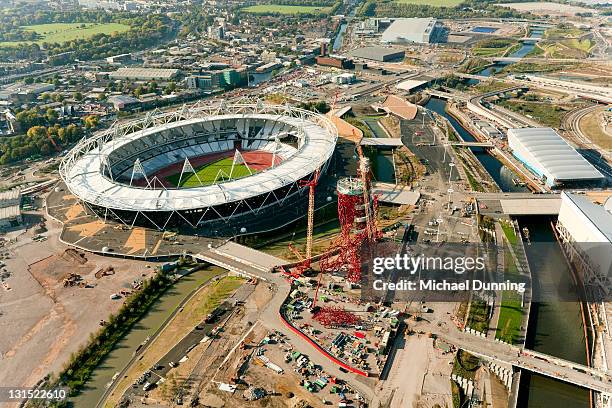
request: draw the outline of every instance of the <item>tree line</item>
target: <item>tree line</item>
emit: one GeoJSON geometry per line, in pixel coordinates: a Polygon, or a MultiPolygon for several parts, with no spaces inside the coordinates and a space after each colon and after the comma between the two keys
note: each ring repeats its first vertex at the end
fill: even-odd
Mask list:
{"type": "Polygon", "coordinates": [[[71,124],[60,123],[58,113],[53,109],[46,109],[33,108],[16,112],[16,121],[20,128],[24,130],[24,134],[0,139],[0,164],[10,164],[34,157],[44,157],[50,155],[59,149],[76,142],[84,136],[86,130],[91,130],[99,127],[99,118],[95,115],[89,115],[83,118],[82,124],[69,123],[71,124]]]}
{"type": "Polygon", "coordinates": [[[466,0],[460,4],[454,7],[439,7],[435,6],[401,3],[394,0],[368,0],[358,8],[358,15],[371,17],[375,16],[386,17],[410,17],[423,18],[427,17],[444,18],[474,18],[478,17],[495,18],[535,18],[534,15],[517,11],[510,8],[498,6],[492,2],[497,0],[466,0]]]}
{"type": "Polygon", "coordinates": [[[49,56],[49,62],[53,65],[62,65],[78,60],[91,60],[150,47],[160,42],[172,33],[174,23],[168,16],[159,14],[136,14],[119,12],[111,14],[100,12],[93,12],[79,11],[73,12],[39,11],[33,14],[19,15],[0,15],[0,36],[19,37],[23,40],[29,40],[30,32],[20,27],[26,25],[54,23],[58,22],[67,23],[79,22],[88,23],[108,23],[112,22],[128,25],[131,29],[122,33],[115,32],[108,34],[100,33],[85,39],[76,39],[61,43],[55,43],[29,44],[17,47],[0,47],[0,60],[14,60],[18,59],[41,60],[44,56],[49,56]]]}

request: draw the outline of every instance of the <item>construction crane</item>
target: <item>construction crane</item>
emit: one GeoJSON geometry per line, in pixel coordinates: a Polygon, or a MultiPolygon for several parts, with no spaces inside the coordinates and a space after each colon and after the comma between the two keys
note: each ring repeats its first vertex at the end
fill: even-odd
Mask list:
{"type": "Polygon", "coordinates": [[[365,205],[364,209],[366,221],[366,228],[367,238],[370,239],[374,238],[376,227],[373,223],[372,217],[369,204],[371,200],[368,177],[370,169],[369,166],[368,159],[364,156],[361,144],[357,144],[357,151],[359,160],[358,167],[359,173],[363,186],[363,201],[365,205]]]}
{"type": "Polygon", "coordinates": [[[316,186],[318,182],[319,176],[319,170],[316,170],[313,177],[310,181],[306,182],[300,183],[301,185],[309,187],[309,200],[308,204],[307,225],[306,250],[306,259],[310,260],[312,257],[312,244],[314,223],[315,191],[316,186]]]}
{"type": "Polygon", "coordinates": [[[306,181],[304,180],[299,182],[300,187],[309,187],[309,195],[307,217],[306,251],[305,255],[303,255],[290,243],[288,246],[290,251],[294,253],[300,262],[295,268],[296,269],[295,274],[300,275],[310,268],[312,260],[312,247],[314,223],[315,197],[315,189],[319,179],[320,174],[320,170],[316,170],[313,175],[313,179],[306,181]]]}

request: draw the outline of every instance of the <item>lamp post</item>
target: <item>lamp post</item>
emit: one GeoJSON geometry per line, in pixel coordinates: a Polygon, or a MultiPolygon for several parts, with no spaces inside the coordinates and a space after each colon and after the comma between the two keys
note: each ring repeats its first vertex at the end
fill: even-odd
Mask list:
{"type": "Polygon", "coordinates": [[[450,169],[449,174],[449,181],[448,179],[449,184],[450,184],[452,176],[452,172],[453,168],[455,165],[455,163],[454,162],[450,162],[449,165],[450,169]]]}

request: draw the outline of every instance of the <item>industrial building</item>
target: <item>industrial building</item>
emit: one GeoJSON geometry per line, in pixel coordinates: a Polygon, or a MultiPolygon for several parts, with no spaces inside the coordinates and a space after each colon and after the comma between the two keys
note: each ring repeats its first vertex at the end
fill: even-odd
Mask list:
{"type": "Polygon", "coordinates": [[[187,87],[191,89],[201,89],[207,92],[214,92],[237,87],[246,84],[247,81],[246,70],[238,71],[234,69],[224,69],[222,70],[212,70],[187,77],[186,80],[187,87]]]}
{"type": "Polygon", "coordinates": [[[609,249],[612,245],[612,214],[604,206],[595,204],[584,196],[563,192],[557,226],[561,240],[569,256],[585,284],[593,295],[593,291],[599,295],[608,296],[610,291],[612,275],[612,253],[609,249]]]}
{"type": "Polygon", "coordinates": [[[4,230],[18,226],[22,221],[20,206],[21,202],[21,191],[16,189],[5,191],[0,193],[0,230],[4,230]]]}
{"type": "Polygon", "coordinates": [[[353,57],[377,61],[383,62],[392,61],[402,60],[405,56],[405,50],[397,48],[373,47],[364,47],[351,51],[349,55],[353,57]]]}
{"type": "Polygon", "coordinates": [[[142,102],[138,99],[128,95],[113,95],[108,98],[108,102],[111,103],[116,111],[121,111],[130,110],[139,107],[142,102]]]}
{"type": "Polygon", "coordinates": [[[601,186],[605,180],[604,176],[558,134],[551,128],[521,128],[508,130],[508,143],[513,155],[551,188],[561,188],[591,186],[601,186]]]}
{"type": "Polygon", "coordinates": [[[355,66],[352,60],[345,57],[329,55],[330,56],[316,56],[316,64],[323,66],[328,66],[337,68],[342,69],[353,69],[355,66]]]}
{"type": "Polygon", "coordinates": [[[399,18],[394,20],[388,28],[383,32],[381,40],[382,43],[396,44],[409,43],[430,43],[435,41],[439,28],[436,19],[430,18],[399,18]]]}
{"type": "Polygon", "coordinates": [[[53,91],[55,88],[54,84],[48,83],[34,83],[30,84],[20,83],[16,83],[0,89],[0,101],[22,102],[35,100],[40,95],[46,92],[53,91]]]}
{"type": "Polygon", "coordinates": [[[110,73],[109,77],[112,79],[143,80],[150,80],[169,81],[175,79],[179,76],[180,72],[178,69],[165,69],[143,68],[119,68],[117,71],[110,73]]]}

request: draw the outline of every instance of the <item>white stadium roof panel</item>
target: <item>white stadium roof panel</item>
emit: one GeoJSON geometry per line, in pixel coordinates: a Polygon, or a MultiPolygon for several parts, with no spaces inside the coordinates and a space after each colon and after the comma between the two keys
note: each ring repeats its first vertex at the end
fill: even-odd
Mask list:
{"type": "MultiPolygon", "coordinates": [[[[108,141],[110,133],[97,136],[103,142],[101,150],[95,140],[84,140],[75,147],[62,163],[61,174],[69,189],[77,196],[86,202],[111,209],[131,211],[176,211],[220,205],[247,199],[280,189],[308,177],[327,163],[333,153],[337,137],[337,131],[331,122],[323,116],[300,110],[293,110],[293,115],[284,107],[267,107],[263,109],[249,105],[248,108],[257,112],[245,112],[208,115],[210,106],[194,113],[191,118],[178,120],[123,134],[108,141]],[[119,163],[123,170],[129,164],[127,172],[131,173],[136,156],[127,147],[129,143],[166,130],[173,130],[196,124],[205,126],[214,121],[225,120],[241,121],[245,118],[283,124],[274,127],[286,131],[287,127],[303,133],[298,148],[285,145],[277,152],[284,160],[276,166],[243,178],[200,187],[183,188],[141,187],[112,180],[103,172],[105,157],[116,157],[111,161],[111,169],[119,163]],[[123,149],[131,152],[127,155],[117,154],[117,149],[123,149]]],[[[162,143],[172,143],[172,138],[165,138],[162,143]]],[[[164,159],[170,164],[175,163],[175,159],[164,159]]],[[[147,159],[142,162],[152,163],[152,159],[147,159]]],[[[224,144],[225,148],[234,144],[224,144]]],[[[154,157],[163,156],[161,152],[154,157]]],[[[162,117],[168,113],[158,115],[162,117]]]]}

